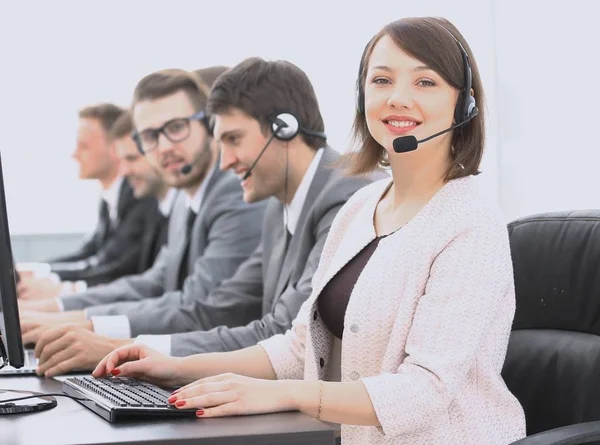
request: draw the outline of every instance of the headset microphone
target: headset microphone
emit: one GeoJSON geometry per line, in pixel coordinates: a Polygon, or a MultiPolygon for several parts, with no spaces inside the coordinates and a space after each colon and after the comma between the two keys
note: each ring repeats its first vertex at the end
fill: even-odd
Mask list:
{"type": "Polygon", "coordinates": [[[273,133],[270,137],[261,151],[249,169],[244,175],[241,180],[244,181],[250,176],[258,161],[262,156],[265,151],[272,141],[276,134],[276,132],[273,132],[273,133]]]}
{"type": "Polygon", "coordinates": [[[272,134],[259,154],[249,169],[242,178],[243,182],[250,176],[258,161],[261,157],[274,138],[284,141],[289,141],[296,137],[300,133],[310,136],[321,138],[326,140],[328,138],[324,133],[305,129],[301,127],[297,118],[292,113],[279,113],[274,119],[270,119],[272,123],[272,134]]]}
{"type": "MultiPolygon", "coordinates": [[[[472,69],[468,54],[464,47],[456,37],[447,29],[443,28],[451,37],[456,43],[460,51],[463,63],[463,86],[460,92],[456,105],[454,113],[454,121],[458,123],[442,131],[421,140],[417,140],[414,136],[405,136],[394,139],[393,144],[393,148],[396,153],[403,153],[414,151],[420,144],[466,124],[478,115],[478,111],[475,98],[471,93],[472,85],[472,69]]],[[[369,43],[364,50],[359,68],[359,72],[357,86],[357,110],[360,115],[365,117],[365,96],[363,86],[361,81],[365,67],[365,57],[369,48],[369,43]]]]}
{"type": "Polygon", "coordinates": [[[188,163],[181,167],[180,172],[180,173],[184,175],[188,175],[192,170],[195,164],[201,161],[201,160],[210,149],[210,141],[207,139],[205,143],[204,150],[203,150],[199,152],[192,158],[191,162],[188,163]]]}
{"type": "Polygon", "coordinates": [[[469,117],[461,122],[435,134],[421,140],[417,140],[415,136],[412,135],[399,137],[393,140],[393,148],[396,153],[404,153],[416,150],[419,144],[428,141],[432,139],[448,132],[463,125],[468,122],[475,117],[478,113],[477,107],[474,107],[471,111],[469,117]]]}

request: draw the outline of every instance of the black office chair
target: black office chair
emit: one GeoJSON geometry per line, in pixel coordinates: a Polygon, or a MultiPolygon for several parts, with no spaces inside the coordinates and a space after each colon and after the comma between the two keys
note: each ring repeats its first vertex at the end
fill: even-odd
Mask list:
{"type": "Polygon", "coordinates": [[[600,437],[600,211],[574,211],[541,214],[519,219],[509,224],[510,241],[514,267],[516,294],[516,313],[503,374],[508,387],[521,403],[525,411],[528,437],[511,445],[562,445],[599,443],[600,437]]]}

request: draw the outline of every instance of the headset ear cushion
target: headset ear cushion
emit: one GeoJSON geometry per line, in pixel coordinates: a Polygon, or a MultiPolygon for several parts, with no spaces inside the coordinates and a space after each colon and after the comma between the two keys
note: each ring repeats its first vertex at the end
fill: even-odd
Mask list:
{"type": "Polygon", "coordinates": [[[480,112],[477,108],[477,103],[475,102],[475,98],[469,94],[469,96],[465,105],[465,113],[467,117],[467,119],[473,119],[480,112]]]}
{"type": "Polygon", "coordinates": [[[283,141],[290,141],[298,135],[300,129],[298,120],[293,114],[289,113],[281,113],[276,116],[272,121],[272,130],[276,138],[283,141]]]}
{"type": "Polygon", "coordinates": [[[468,96],[463,90],[460,94],[458,99],[454,117],[455,123],[458,123],[469,120],[476,116],[478,112],[476,105],[476,101],[474,97],[469,92],[468,96]]]}

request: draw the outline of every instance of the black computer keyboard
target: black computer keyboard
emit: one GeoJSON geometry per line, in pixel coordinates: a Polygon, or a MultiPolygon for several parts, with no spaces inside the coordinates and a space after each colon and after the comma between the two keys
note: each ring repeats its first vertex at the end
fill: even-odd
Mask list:
{"type": "Polygon", "coordinates": [[[191,409],[186,410],[176,409],[166,401],[173,393],[151,384],[137,380],[124,377],[110,377],[98,379],[91,377],[75,377],[67,379],[63,382],[63,392],[79,399],[84,399],[78,401],[85,406],[110,422],[115,422],[141,416],[194,416],[196,409],[191,409]]]}

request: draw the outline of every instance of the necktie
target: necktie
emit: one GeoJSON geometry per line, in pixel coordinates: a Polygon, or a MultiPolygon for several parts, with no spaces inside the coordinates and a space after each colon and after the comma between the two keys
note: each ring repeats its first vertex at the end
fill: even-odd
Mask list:
{"type": "Polygon", "coordinates": [[[187,218],[186,225],[186,243],[184,251],[179,269],[178,282],[178,289],[182,290],[185,279],[189,274],[188,267],[188,261],[193,228],[194,224],[197,214],[190,208],[187,218]]]}
{"type": "Polygon", "coordinates": [[[99,216],[98,235],[98,239],[99,243],[104,243],[109,232],[111,223],[110,218],[108,204],[103,198],[100,203],[99,216]]]}
{"type": "Polygon", "coordinates": [[[269,306],[275,300],[277,296],[275,293],[278,286],[277,286],[281,279],[281,275],[287,251],[291,238],[291,234],[285,225],[281,228],[281,232],[273,246],[267,272],[269,285],[265,286],[265,291],[268,296],[269,306]]]}
{"type": "Polygon", "coordinates": [[[291,241],[292,235],[288,228],[286,226],[286,252],[290,242],[291,241]]]}
{"type": "Polygon", "coordinates": [[[186,224],[186,238],[188,241],[188,245],[191,238],[193,226],[196,218],[197,214],[191,207],[189,211],[186,224]]]}

